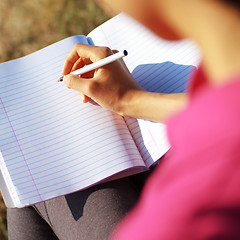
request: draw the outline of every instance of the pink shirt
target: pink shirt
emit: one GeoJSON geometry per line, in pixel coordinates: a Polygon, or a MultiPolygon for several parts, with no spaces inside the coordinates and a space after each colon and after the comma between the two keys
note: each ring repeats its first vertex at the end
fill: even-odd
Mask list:
{"type": "Polygon", "coordinates": [[[240,239],[240,75],[230,79],[229,83],[219,87],[214,87],[209,84],[201,69],[200,69],[193,80],[190,95],[190,103],[186,110],[171,119],[168,123],[168,133],[172,148],[166,155],[148,181],[139,202],[133,211],[119,224],[114,233],[113,240],[154,240],[160,239],[164,240],[227,239],[240,239]]]}

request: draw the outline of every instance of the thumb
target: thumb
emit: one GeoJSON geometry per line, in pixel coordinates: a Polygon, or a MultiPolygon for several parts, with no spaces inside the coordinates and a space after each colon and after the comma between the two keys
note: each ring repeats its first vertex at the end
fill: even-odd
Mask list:
{"type": "Polygon", "coordinates": [[[69,75],[64,76],[63,80],[67,87],[78,91],[82,93],[82,98],[84,103],[88,102],[91,99],[86,95],[85,95],[87,87],[88,81],[90,79],[86,79],[79,77],[76,75],[69,74],[69,75]]]}
{"type": "Polygon", "coordinates": [[[64,75],[63,80],[67,87],[78,91],[84,93],[86,93],[88,82],[89,79],[82,78],[76,75],[69,74],[65,76],[64,75]]]}

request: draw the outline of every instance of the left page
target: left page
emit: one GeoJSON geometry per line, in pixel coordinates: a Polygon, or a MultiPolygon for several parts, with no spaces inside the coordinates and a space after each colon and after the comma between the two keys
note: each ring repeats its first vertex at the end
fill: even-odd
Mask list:
{"type": "Polygon", "coordinates": [[[68,89],[63,83],[57,82],[65,58],[75,43],[88,43],[84,36],[73,36],[22,58],[0,64],[0,169],[9,191],[14,206],[21,207],[86,188],[106,178],[124,170],[145,167],[134,142],[122,117],[112,113],[94,104],[82,104],[80,96],[76,91],[68,89]]]}

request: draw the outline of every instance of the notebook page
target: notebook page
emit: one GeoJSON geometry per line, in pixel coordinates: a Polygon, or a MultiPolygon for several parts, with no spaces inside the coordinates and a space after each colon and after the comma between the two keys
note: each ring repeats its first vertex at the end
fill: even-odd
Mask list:
{"type": "Polygon", "coordinates": [[[16,201],[12,197],[12,193],[11,195],[8,189],[9,187],[13,188],[13,186],[9,185],[13,182],[9,181],[10,177],[8,173],[9,172],[4,169],[6,168],[3,168],[4,164],[4,160],[3,162],[1,151],[0,154],[0,162],[1,160],[0,169],[0,187],[4,201],[7,205],[9,207],[13,207],[17,205],[16,201]]]}
{"type": "MultiPolygon", "coordinates": [[[[189,76],[199,63],[200,58],[200,54],[195,44],[188,40],[170,42],[159,38],[139,23],[128,16],[122,13],[112,19],[91,32],[88,36],[93,39],[95,45],[108,46],[113,49],[122,50],[126,49],[129,54],[124,60],[130,71],[143,88],[149,91],[165,93],[171,93],[184,92],[187,87],[186,83],[189,76]]],[[[165,125],[149,121],[139,120],[138,121],[127,119],[127,121],[141,152],[147,165],[151,165],[155,161],[159,159],[169,148],[166,135],[165,125]]]]}
{"type": "Polygon", "coordinates": [[[72,192],[82,189],[118,172],[137,166],[145,166],[122,117],[112,113],[94,104],[82,104],[80,96],[76,91],[67,89],[64,83],[56,82],[62,69],[64,59],[76,42],[87,43],[84,36],[76,36],[59,42],[23,58],[0,64],[0,149],[4,162],[0,162],[2,168],[9,173],[10,179],[8,185],[13,199],[16,199],[17,206],[20,207],[72,192]]]}
{"type": "Polygon", "coordinates": [[[147,167],[149,167],[157,161],[162,156],[169,150],[170,146],[168,142],[165,126],[164,124],[153,122],[151,122],[139,119],[132,118],[127,117],[125,120],[128,127],[134,137],[134,140],[143,159],[147,167]]]}

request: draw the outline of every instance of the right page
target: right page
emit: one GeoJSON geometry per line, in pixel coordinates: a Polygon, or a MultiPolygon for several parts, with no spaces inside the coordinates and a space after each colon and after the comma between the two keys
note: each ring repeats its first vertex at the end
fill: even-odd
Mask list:
{"type": "MultiPolygon", "coordinates": [[[[88,36],[89,42],[95,45],[102,46],[107,46],[112,49],[116,49],[120,51],[126,49],[129,54],[124,60],[127,66],[134,77],[144,89],[152,92],[171,93],[184,92],[187,88],[187,81],[190,75],[198,65],[201,57],[198,49],[194,43],[188,40],[176,41],[167,41],[162,39],[155,35],[142,25],[135,20],[123,13],[122,13],[103,24],[91,32],[88,36]]],[[[168,143],[164,124],[149,121],[127,118],[126,122],[131,132],[141,154],[147,166],[150,166],[162,156],[170,147],[168,143]]]]}

